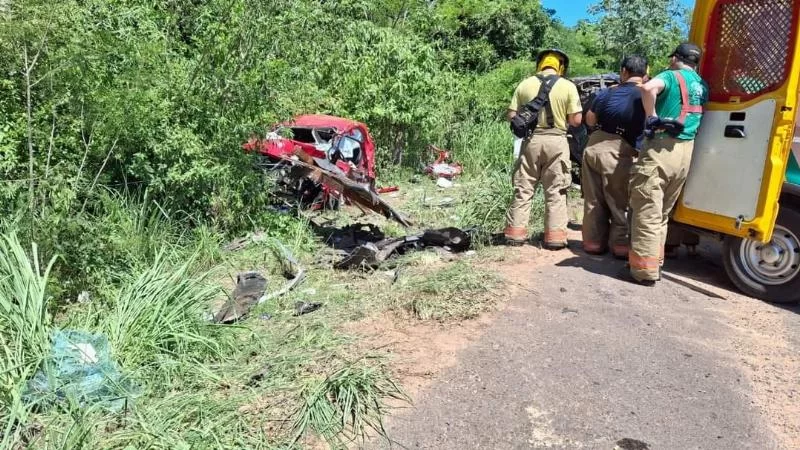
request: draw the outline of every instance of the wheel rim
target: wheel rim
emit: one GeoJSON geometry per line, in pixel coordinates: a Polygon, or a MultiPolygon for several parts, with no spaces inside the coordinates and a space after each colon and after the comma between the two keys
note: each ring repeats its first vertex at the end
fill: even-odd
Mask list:
{"type": "Polygon", "coordinates": [[[753,280],[766,285],[779,285],[789,282],[800,272],[800,241],[794,233],[784,227],[776,225],[771,243],[763,243],[747,239],[742,241],[739,256],[743,270],[753,280]]]}

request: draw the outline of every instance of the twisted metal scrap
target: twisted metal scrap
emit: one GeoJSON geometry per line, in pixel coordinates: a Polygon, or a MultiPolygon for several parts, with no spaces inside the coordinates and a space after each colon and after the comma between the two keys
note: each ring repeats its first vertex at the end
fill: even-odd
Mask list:
{"type": "Polygon", "coordinates": [[[283,273],[288,280],[280,290],[264,295],[258,300],[258,304],[277,298],[286,294],[298,286],[306,278],[306,271],[297,261],[289,250],[279,241],[273,239],[271,248],[276,257],[280,260],[283,273]]]}

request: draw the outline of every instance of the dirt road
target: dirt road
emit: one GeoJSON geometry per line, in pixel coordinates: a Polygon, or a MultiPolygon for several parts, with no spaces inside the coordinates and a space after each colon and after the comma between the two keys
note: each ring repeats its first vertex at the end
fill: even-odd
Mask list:
{"type": "MultiPolygon", "coordinates": [[[[704,248],[698,259],[669,260],[666,269],[675,276],[651,288],[634,285],[615,277],[624,264],[609,257],[590,257],[577,251],[548,252],[529,247],[509,250],[518,254],[515,262],[498,269],[517,289],[498,311],[472,324],[435,330],[410,328],[387,330],[398,347],[415,350],[405,360],[414,406],[394,413],[387,426],[396,448],[465,449],[549,448],[566,449],[795,449],[800,448],[800,309],[774,306],[738,294],[726,279],[713,246],[704,248]],[[686,284],[681,275],[692,279],[686,284]]],[[[369,448],[388,448],[390,444],[372,442],[369,448]]]]}

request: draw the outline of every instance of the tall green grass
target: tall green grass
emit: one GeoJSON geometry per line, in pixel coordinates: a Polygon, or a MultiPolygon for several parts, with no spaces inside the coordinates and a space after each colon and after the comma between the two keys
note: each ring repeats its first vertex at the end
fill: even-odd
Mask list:
{"type": "Polygon", "coordinates": [[[0,349],[3,353],[0,364],[0,399],[6,400],[5,396],[21,377],[32,371],[46,354],[48,343],[51,320],[46,293],[47,280],[53,260],[42,270],[38,259],[37,247],[33,244],[30,260],[15,234],[0,235],[0,319],[0,349]]]}
{"type": "Polygon", "coordinates": [[[383,418],[388,408],[386,401],[391,398],[408,402],[407,397],[399,386],[395,384],[382,367],[362,363],[348,364],[317,383],[309,384],[303,392],[304,401],[294,416],[294,442],[297,443],[309,430],[320,436],[333,445],[341,445],[344,439],[351,442],[365,438],[368,432],[375,432],[383,437],[388,437],[383,422],[383,418]]]}
{"type": "Polygon", "coordinates": [[[162,369],[172,360],[189,361],[221,357],[224,350],[230,348],[232,335],[227,328],[210,323],[203,318],[204,310],[217,295],[220,290],[207,282],[207,274],[192,271],[197,257],[192,256],[175,264],[163,249],[150,265],[123,285],[116,298],[112,301],[109,309],[97,312],[99,329],[105,332],[123,367],[133,367],[141,369],[162,369]]]}
{"type": "MultiPolygon", "coordinates": [[[[26,383],[41,366],[49,352],[51,331],[56,327],[65,325],[107,334],[112,348],[112,356],[149,396],[160,396],[177,387],[182,390],[199,384],[197,380],[210,379],[212,384],[220,378],[214,373],[213,365],[227,360],[235,343],[237,328],[216,326],[204,320],[202,312],[218,294],[218,289],[208,282],[207,273],[194,271],[197,259],[162,248],[152,262],[137,273],[123,276],[121,286],[113,299],[95,299],[87,307],[73,308],[68,316],[56,322],[51,314],[48,293],[48,275],[55,260],[41,268],[35,244],[27,254],[14,233],[0,234],[0,356],[0,443],[4,449],[14,444],[39,446],[45,443],[61,443],[67,448],[76,448],[97,441],[110,421],[108,415],[90,406],[80,406],[65,398],[55,409],[31,415],[21,397],[26,383]]],[[[137,416],[140,433],[158,425],[137,416]]],[[[172,423],[190,413],[186,410],[171,420],[162,419],[160,426],[172,423]]],[[[177,407],[169,414],[178,414],[177,407]]]]}
{"type": "Polygon", "coordinates": [[[165,250],[179,250],[181,245],[186,241],[182,235],[188,227],[187,218],[178,213],[171,213],[163,209],[158,203],[151,199],[148,191],[144,191],[141,195],[104,188],[95,195],[94,207],[88,217],[104,233],[103,237],[107,240],[109,248],[119,253],[128,263],[144,265],[149,263],[161,252],[165,250]]]}
{"type": "Polygon", "coordinates": [[[25,417],[27,413],[21,402],[21,394],[24,383],[37,369],[48,353],[50,329],[52,320],[49,310],[47,291],[47,281],[53,263],[52,259],[44,268],[40,264],[37,248],[34,244],[29,257],[14,233],[0,234],[0,353],[0,427],[3,431],[2,439],[4,443],[21,432],[17,426],[25,417]]]}
{"type": "Polygon", "coordinates": [[[468,122],[460,126],[450,139],[450,149],[453,157],[464,165],[465,175],[469,177],[476,177],[499,174],[506,174],[510,177],[514,162],[513,155],[513,136],[506,122],[493,121],[491,122],[468,122]]]}
{"type": "MultiPolygon", "coordinates": [[[[169,211],[141,196],[127,195],[99,189],[75,218],[43,213],[44,223],[2,221],[0,244],[0,448],[260,448],[291,447],[299,434],[316,433],[333,443],[352,440],[372,429],[381,433],[386,398],[403,398],[382,364],[364,360],[343,366],[334,362],[361,356],[348,353],[341,334],[333,329],[322,312],[314,316],[291,317],[291,302],[303,298],[299,291],[259,308],[274,315],[270,321],[260,321],[257,314],[238,326],[213,325],[204,319],[205,310],[223,296],[212,275],[257,267],[271,273],[279,266],[266,244],[255,244],[238,254],[220,251],[225,237],[213,227],[169,211]],[[45,408],[30,410],[21,396],[29,379],[38,371],[50,351],[52,331],[59,328],[106,334],[112,357],[137,394],[119,413],[65,399],[56,399],[45,408]],[[285,400],[267,409],[270,418],[248,416],[244,411],[259,398],[274,396],[285,400]],[[40,237],[43,242],[39,247],[19,241],[14,235],[40,237]],[[265,379],[252,386],[249,378],[269,366],[265,379]],[[77,294],[85,290],[90,294],[86,303],[76,303],[77,294]],[[41,254],[53,260],[41,268],[41,254]]],[[[305,264],[316,244],[306,221],[295,216],[275,214],[252,226],[286,245],[305,264]]]]}

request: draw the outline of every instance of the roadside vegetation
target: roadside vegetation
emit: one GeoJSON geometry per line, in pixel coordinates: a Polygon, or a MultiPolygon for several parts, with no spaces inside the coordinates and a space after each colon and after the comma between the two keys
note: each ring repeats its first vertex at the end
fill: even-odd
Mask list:
{"type": "MultiPolygon", "coordinates": [[[[595,8],[597,21],[566,28],[536,2],[447,0],[438,2],[231,0],[153,2],[103,0],[46,2],[0,0],[0,350],[0,448],[300,448],[321,439],[336,447],[361,438],[366,430],[380,434],[389,400],[406,398],[386,360],[357,346],[339,325],[387,311],[421,320],[453,321],[472,318],[489,308],[502,289],[497,276],[482,268],[505,257],[491,248],[451,262],[430,251],[407,255],[374,272],[334,272],[326,248],[303,213],[271,209],[270,179],[257,172],[239,146],[252,133],[262,134],[273,123],[303,112],[329,113],[366,122],[378,143],[379,185],[399,184],[401,192],[390,200],[415,219],[415,229],[440,226],[478,227],[486,233],[500,229],[510,196],[511,136],[501,118],[516,83],[532,72],[532,49],[559,45],[573,57],[572,76],[613,71],[621,53],[645,52],[657,61],[670,51],[681,32],[683,14],[676,1],[603,2],[595,8]],[[105,338],[114,367],[122,376],[96,402],[59,390],[32,400],[29,380],[50,366],[55,333],[74,329],[105,338]],[[275,241],[288,248],[308,270],[308,279],[291,293],[259,306],[237,325],[212,325],[207,316],[228,297],[236,272],[255,269],[267,275],[271,291],[281,283],[275,241]],[[453,190],[442,191],[419,172],[432,157],[425,148],[430,142],[447,149],[466,167],[453,190]],[[261,238],[239,251],[225,251],[225,242],[258,232],[261,238]],[[293,314],[295,301],[322,302],[320,311],[298,317],[293,314]],[[653,32],[634,37],[608,30],[641,29],[646,14],[653,32]]],[[[366,218],[344,211],[329,214],[338,221],[371,220],[395,236],[408,232],[380,218],[366,218]]]]}

